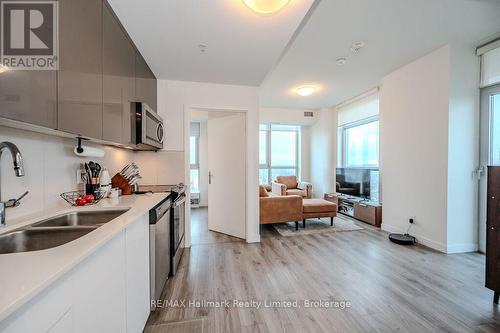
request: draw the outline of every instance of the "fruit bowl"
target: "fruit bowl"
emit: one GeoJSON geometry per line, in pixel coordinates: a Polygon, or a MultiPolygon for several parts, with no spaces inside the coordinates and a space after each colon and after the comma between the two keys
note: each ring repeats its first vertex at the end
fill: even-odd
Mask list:
{"type": "Polygon", "coordinates": [[[94,193],[94,199],[92,202],[88,202],[83,205],[77,205],[76,202],[77,199],[82,197],[86,195],[86,194],[85,190],[81,190],[79,191],[75,191],[65,192],[60,195],[64,200],[73,206],[88,206],[93,205],[97,203],[102,199],[103,199],[107,191],[103,190],[96,190],[94,193]]]}

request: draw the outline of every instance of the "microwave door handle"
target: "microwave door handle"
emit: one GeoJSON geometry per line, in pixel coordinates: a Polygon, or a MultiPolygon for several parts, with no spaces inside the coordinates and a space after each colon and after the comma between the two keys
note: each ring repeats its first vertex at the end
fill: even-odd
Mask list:
{"type": "Polygon", "coordinates": [[[158,122],[156,132],[157,134],[157,138],[161,144],[162,142],[163,144],[164,138],[165,133],[164,132],[162,123],[159,123],[158,122]],[[160,132],[161,130],[161,134],[160,136],[160,132]]]}

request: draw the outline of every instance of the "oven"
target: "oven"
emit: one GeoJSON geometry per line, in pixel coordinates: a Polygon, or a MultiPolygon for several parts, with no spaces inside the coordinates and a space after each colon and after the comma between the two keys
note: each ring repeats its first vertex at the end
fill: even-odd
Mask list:
{"type": "Polygon", "coordinates": [[[171,252],[170,275],[174,275],[176,274],[181,257],[184,250],[185,237],[185,218],[186,196],[184,192],[182,192],[177,194],[179,195],[172,201],[171,228],[171,245],[171,252]]]}

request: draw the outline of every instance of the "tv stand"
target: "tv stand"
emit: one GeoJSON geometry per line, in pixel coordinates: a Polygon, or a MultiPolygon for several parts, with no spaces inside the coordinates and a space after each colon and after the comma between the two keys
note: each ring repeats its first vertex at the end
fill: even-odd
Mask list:
{"type": "Polygon", "coordinates": [[[382,205],[378,203],[361,198],[344,194],[336,193],[327,193],[323,196],[325,200],[336,203],[338,208],[339,213],[352,217],[361,221],[375,226],[380,227],[382,220],[382,205]]]}

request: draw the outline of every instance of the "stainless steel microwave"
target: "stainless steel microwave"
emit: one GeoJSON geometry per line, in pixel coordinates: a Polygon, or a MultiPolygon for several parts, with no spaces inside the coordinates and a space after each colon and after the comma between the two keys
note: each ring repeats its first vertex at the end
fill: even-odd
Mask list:
{"type": "Polygon", "coordinates": [[[164,134],[164,127],[162,118],[152,109],[146,104],[142,102],[131,102],[131,117],[132,141],[137,147],[139,149],[158,150],[163,148],[164,134]]]}

